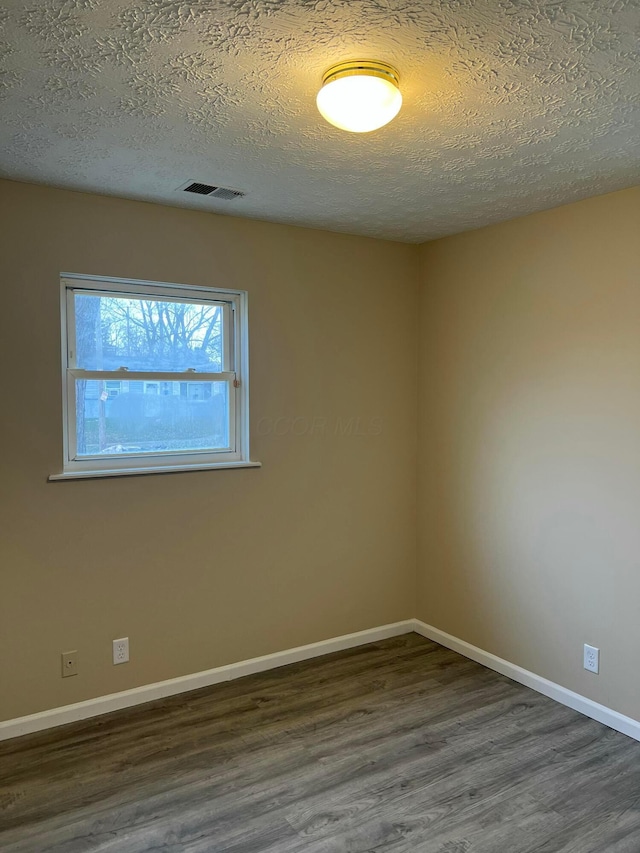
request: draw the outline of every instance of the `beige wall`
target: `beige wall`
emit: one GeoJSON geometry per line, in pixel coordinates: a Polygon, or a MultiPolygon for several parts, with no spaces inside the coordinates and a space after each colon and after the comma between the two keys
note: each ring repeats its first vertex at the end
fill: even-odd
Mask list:
{"type": "Polygon", "coordinates": [[[640,719],[638,663],[640,631],[640,188],[600,197],[422,246],[420,401],[419,617],[427,622],[628,715],[640,719]],[[582,670],[582,646],[586,641],[601,648],[601,675],[595,676],[582,670]]]}
{"type": "Polygon", "coordinates": [[[414,616],[633,717],[640,718],[636,652],[640,645],[640,247],[640,190],[624,191],[417,247],[254,222],[0,181],[2,300],[0,344],[4,366],[0,430],[0,720],[414,616]],[[250,292],[252,455],[264,468],[50,483],[46,477],[61,468],[61,435],[58,277],[64,271],[245,288],[250,292]],[[281,418],[326,424],[314,433],[269,432],[268,425],[281,418]],[[79,648],[81,675],[64,681],[59,674],[61,650],[79,648]],[[602,647],[601,675],[584,673],[581,656],[584,641],[602,647]],[[111,666],[111,639],[131,637],[131,664],[111,666]],[[415,599],[416,537],[416,457],[419,482],[418,539],[418,606],[415,599]],[[341,434],[338,424],[352,419],[352,434],[341,434]],[[380,417],[383,432],[368,428],[380,417]]]}
{"type": "Polygon", "coordinates": [[[301,229],[0,181],[2,298],[0,315],[3,374],[2,388],[0,518],[0,719],[6,719],[413,616],[415,579],[417,247],[301,229]],[[46,476],[61,469],[61,423],[59,330],[59,273],[65,271],[248,289],[250,316],[252,455],[263,468],[49,483],[46,476]],[[326,428],[313,434],[258,435],[259,421],[282,418],[326,418],[326,428]],[[111,639],[129,635],[132,662],[116,668],[111,664],[111,639]],[[60,678],[60,652],[79,649],[80,676],[60,678]],[[336,433],[338,419],[352,419],[353,435],[336,433]],[[381,418],[381,434],[368,434],[372,418],[381,418]]]}

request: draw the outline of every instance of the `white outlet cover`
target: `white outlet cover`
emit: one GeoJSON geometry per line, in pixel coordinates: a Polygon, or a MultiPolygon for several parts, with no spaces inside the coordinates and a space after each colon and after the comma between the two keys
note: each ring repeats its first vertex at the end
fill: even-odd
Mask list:
{"type": "Polygon", "coordinates": [[[129,660],[129,637],[113,640],[113,664],[116,665],[128,662],[129,660]]]}
{"type": "Polygon", "coordinates": [[[599,672],[599,659],[600,649],[584,643],[584,654],[583,665],[585,670],[598,674],[599,672]]]}

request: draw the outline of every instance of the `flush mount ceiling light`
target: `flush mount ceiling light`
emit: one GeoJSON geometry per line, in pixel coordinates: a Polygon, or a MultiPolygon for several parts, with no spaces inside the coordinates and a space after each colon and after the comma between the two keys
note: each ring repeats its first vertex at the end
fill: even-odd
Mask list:
{"type": "Polygon", "coordinates": [[[333,66],[324,74],[321,88],[317,96],[317,105],[321,114],[328,122],[341,129],[358,133],[368,132],[384,126],[396,116],[402,104],[402,96],[399,90],[399,77],[397,72],[391,65],[377,61],[362,60],[344,62],[333,66]]]}

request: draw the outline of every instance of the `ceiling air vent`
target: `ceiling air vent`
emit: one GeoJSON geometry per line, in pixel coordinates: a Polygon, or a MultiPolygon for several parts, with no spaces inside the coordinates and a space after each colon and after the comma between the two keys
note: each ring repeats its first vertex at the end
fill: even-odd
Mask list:
{"type": "Polygon", "coordinates": [[[245,196],[245,193],[243,191],[222,187],[217,187],[210,195],[217,198],[228,200],[232,200],[236,198],[240,198],[245,196]]]}
{"type": "Polygon", "coordinates": [[[216,188],[212,186],[202,183],[192,182],[182,189],[187,192],[204,195],[208,195],[212,193],[216,188]]]}
{"type": "Polygon", "coordinates": [[[190,181],[179,187],[178,190],[190,193],[226,200],[233,200],[245,196],[245,192],[235,189],[210,185],[198,182],[190,181]]]}

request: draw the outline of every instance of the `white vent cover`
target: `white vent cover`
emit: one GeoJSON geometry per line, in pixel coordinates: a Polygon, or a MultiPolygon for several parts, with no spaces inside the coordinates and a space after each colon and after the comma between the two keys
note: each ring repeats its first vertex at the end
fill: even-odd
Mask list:
{"type": "Polygon", "coordinates": [[[240,190],[226,187],[210,185],[200,182],[190,180],[176,189],[179,191],[216,198],[223,200],[232,200],[244,197],[246,193],[240,190]]]}

